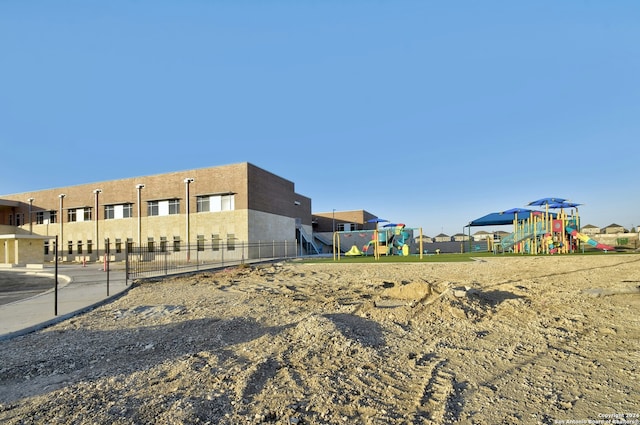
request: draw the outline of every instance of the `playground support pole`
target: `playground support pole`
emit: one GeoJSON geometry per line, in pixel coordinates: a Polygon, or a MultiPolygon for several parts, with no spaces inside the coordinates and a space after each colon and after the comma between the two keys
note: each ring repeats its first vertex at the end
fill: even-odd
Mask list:
{"type": "Polygon", "coordinates": [[[518,240],[517,235],[518,237],[518,228],[517,211],[514,215],[513,228],[514,236],[514,244],[513,249],[515,253],[519,253],[518,244],[516,241],[518,240]]]}
{"type": "Polygon", "coordinates": [[[380,258],[379,249],[379,236],[377,228],[374,232],[374,241],[375,239],[374,246],[374,259],[377,260],[380,258]]]}
{"type": "Polygon", "coordinates": [[[419,258],[422,259],[423,259],[423,234],[422,229],[420,226],[419,232],[420,236],[419,247],[419,258]]]}
{"type": "Polygon", "coordinates": [[[336,252],[338,261],[340,261],[340,240],[338,232],[334,232],[333,235],[333,260],[336,261],[336,252]]]}
{"type": "Polygon", "coordinates": [[[534,215],[533,225],[531,229],[532,239],[532,248],[530,254],[534,255],[537,254],[537,241],[536,232],[535,232],[538,222],[538,217],[534,215]]]}

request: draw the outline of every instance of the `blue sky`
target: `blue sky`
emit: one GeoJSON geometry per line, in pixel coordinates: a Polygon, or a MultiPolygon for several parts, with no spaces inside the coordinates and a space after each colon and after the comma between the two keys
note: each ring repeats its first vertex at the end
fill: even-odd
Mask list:
{"type": "Polygon", "coordinates": [[[424,234],[459,233],[466,223],[487,213],[519,207],[542,197],[563,197],[579,203],[583,224],[637,226],[640,222],[640,204],[637,171],[640,160],[640,1],[299,1],[149,1],[4,1],[0,3],[0,195],[248,161],[295,183],[298,192],[311,198],[314,212],[360,209],[411,227],[423,227],[424,234]]]}

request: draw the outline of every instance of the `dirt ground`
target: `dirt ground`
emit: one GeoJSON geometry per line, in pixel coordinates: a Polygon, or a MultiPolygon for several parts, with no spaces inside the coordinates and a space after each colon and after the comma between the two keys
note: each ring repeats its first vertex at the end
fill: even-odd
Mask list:
{"type": "Polygon", "coordinates": [[[236,268],[142,283],[118,300],[44,330],[0,343],[0,422],[7,424],[146,424],[499,424],[640,423],[640,289],[640,255],[605,254],[596,256],[494,257],[470,263],[320,264],[283,263],[236,268]]]}

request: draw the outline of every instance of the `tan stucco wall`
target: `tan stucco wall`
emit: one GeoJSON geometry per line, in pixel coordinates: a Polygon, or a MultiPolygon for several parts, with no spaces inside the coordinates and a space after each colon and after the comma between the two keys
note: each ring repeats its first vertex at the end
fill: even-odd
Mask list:
{"type": "Polygon", "coordinates": [[[10,237],[0,239],[0,263],[21,265],[32,264],[42,264],[44,256],[43,255],[43,239],[34,238],[10,237]]]}
{"type": "Polygon", "coordinates": [[[42,264],[44,258],[43,253],[43,239],[19,239],[17,241],[18,245],[17,258],[15,262],[17,264],[25,265],[26,264],[42,264]]]}
{"type": "Polygon", "coordinates": [[[284,240],[295,241],[295,219],[256,211],[250,211],[248,218],[250,239],[253,241],[270,241],[274,240],[279,241],[284,240]]]}

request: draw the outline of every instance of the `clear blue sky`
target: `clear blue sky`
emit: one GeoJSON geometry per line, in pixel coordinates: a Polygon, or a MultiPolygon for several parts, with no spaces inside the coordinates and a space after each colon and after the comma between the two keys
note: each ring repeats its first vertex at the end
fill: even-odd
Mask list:
{"type": "Polygon", "coordinates": [[[374,1],[242,1],[150,1],[31,1],[3,0],[0,5],[0,195],[248,161],[295,183],[298,192],[311,198],[314,212],[363,209],[389,220],[423,228],[425,234],[458,233],[470,221],[488,213],[522,206],[541,197],[563,197],[582,204],[583,224],[637,226],[640,222],[640,19],[640,1],[374,1]]]}

